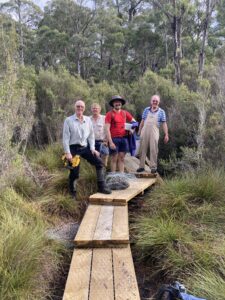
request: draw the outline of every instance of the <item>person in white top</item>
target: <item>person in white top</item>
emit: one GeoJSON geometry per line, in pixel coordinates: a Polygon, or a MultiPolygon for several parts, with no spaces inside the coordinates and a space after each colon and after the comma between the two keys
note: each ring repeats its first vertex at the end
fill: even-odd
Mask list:
{"type": "Polygon", "coordinates": [[[108,144],[106,135],[105,120],[105,116],[101,114],[101,106],[97,103],[93,103],[91,106],[92,116],[90,117],[92,122],[94,131],[95,139],[95,148],[100,154],[100,156],[106,168],[107,165],[109,153],[108,144]]]}
{"type": "Polygon", "coordinates": [[[66,158],[71,164],[69,179],[69,190],[72,197],[76,200],[76,183],[79,176],[79,171],[80,165],[73,167],[72,164],[73,159],[76,155],[81,157],[88,161],[91,164],[95,166],[96,170],[98,189],[100,193],[110,194],[112,190],[110,190],[105,182],[104,165],[102,161],[99,157],[99,152],[95,148],[95,139],[93,127],[90,117],[84,115],[85,108],[85,104],[83,100],[77,100],[74,107],[75,109],[75,114],[65,119],[63,130],[63,144],[66,158]]]}

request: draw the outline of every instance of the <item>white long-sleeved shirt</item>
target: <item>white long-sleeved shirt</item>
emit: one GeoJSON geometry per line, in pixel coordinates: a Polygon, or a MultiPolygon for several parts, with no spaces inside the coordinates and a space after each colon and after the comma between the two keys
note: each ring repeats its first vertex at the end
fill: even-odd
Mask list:
{"type": "Polygon", "coordinates": [[[95,139],[93,127],[90,117],[86,116],[83,116],[83,120],[82,122],[77,118],[76,114],[66,118],[64,123],[63,132],[63,145],[65,153],[70,153],[70,145],[77,144],[78,144],[86,147],[89,143],[90,149],[91,150],[95,150],[95,139]]]}

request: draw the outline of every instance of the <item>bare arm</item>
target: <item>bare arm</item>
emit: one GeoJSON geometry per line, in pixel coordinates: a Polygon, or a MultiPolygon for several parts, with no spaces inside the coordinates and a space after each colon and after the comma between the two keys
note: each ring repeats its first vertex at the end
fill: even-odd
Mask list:
{"type": "Polygon", "coordinates": [[[109,143],[110,148],[115,149],[116,147],[112,140],[112,139],[110,131],[110,125],[111,124],[107,123],[105,125],[106,132],[106,136],[109,143]]]}
{"type": "Polygon", "coordinates": [[[139,136],[141,133],[141,131],[144,125],[144,120],[142,119],[139,127],[138,134],[139,136]]]}
{"type": "Polygon", "coordinates": [[[168,129],[167,123],[165,122],[164,122],[163,121],[162,126],[164,133],[165,137],[164,135],[164,141],[165,145],[169,140],[168,129]]]}

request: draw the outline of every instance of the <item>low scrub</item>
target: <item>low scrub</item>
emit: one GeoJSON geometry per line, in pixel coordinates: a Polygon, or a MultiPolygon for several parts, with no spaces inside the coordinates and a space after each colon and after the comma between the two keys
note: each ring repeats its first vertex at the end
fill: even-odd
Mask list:
{"type": "Polygon", "coordinates": [[[45,234],[46,225],[44,223],[41,214],[36,212],[34,208],[30,204],[25,202],[21,196],[11,189],[7,189],[1,194],[0,201],[0,217],[1,221],[0,232],[1,237],[0,246],[0,300],[17,299],[41,299],[48,294],[49,284],[50,278],[44,278],[43,271],[44,267],[52,269],[48,273],[48,277],[53,277],[56,270],[57,263],[57,254],[56,247],[50,244],[46,241],[45,234]],[[46,266],[46,257],[48,257],[48,262],[46,266]]]}
{"type": "Polygon", "coordinates": [[[218,284],[224,283],[224,265],[225,257],[224,248],[220,245],[225,238],[225,213],[224,208],[225,196],[225,174],[223,170],[213,170],[212,168],[186,173],[181,177],[166,181],[160,186],[155,188],[147,199],[141,215],[135,220],[134,228],[137,250],[140,251],[140,259],[153,262],[156,270],[171,278],[176,278],[182,280],[190,289],[194,293],[204,296],[209,300],[220,299],[224,299],[224,288],[221,287],[217,289],[218,284]],[[190,274],[193,281],[189,280],[190,274]],[[213,292],[209,293],[210,288],[213,292]],[[217,288],[216,294],[213,294],[217,288]]]}

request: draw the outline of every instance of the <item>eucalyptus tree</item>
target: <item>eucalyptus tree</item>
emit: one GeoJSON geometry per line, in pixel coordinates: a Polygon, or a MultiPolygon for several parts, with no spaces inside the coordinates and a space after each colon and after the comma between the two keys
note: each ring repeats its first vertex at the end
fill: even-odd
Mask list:
{"type": "Polygon", "coordinates": [[[181,60],[183,56],[182,51],[182,39],[183,25],[184,21],[187,16],[189,11],[192,6],[191,2],[186,0],[169,0],[165,1],[161,0],[150,0],[154,7],[160,9],[167,18],[172,30],[173,42],[174,46],[173,47],[173,58],[175,70],[175,80],[178,85],[182,82],[181,69],[181,60]]]}
{"type": "Polygon", "coordinates": [[[198,71],[200,77],[204,76],[203,75],[205,60],[205,49],[208,42],[208,35],[211,22],[212,18],[212,15],[215,10],[216,6],[217,5],[219,1],[217,0],[207,0],[203,1],[195,1],[198,3],[196,3],[199,8],[203,10],[203,16],[201,24],[201,31],[202,33],[201,44],[199,52],[198,71]]]}
{"type": "Polygon", "coordinates": [[[9,13],[13,18],[15,18],[18,23],[18,28],[20,44],[19,47],[20,59],[20,63],[24,65],[24,47],[25,49],[24,40],[24,31],[25,27],[35,28],[40,20],[42,12],[41,11],[40,7],[36,5],[33,1],[29,0],[10,0],[8,1],[4,1],[0,6],[1,11],[9,13]]]}
{"type": "Polygon", "coordinates": [[[95,34],[94,30],[95,10],[83,6],[78,4],[71,0],[54,0],[51,2],[49,2],[47,7],[45,7],[44,17],[39,26],[47,26],[52,30],[56,29],[59,33],[67,35],[68,40],[67,45],[65,45],[64,53],[66,58],[69,59],[76,68],[76,73],[85,77],[85,60],[88,59],[91,52],[91,48],[90,46],[93,42],[93,37],[95,34]]]}

